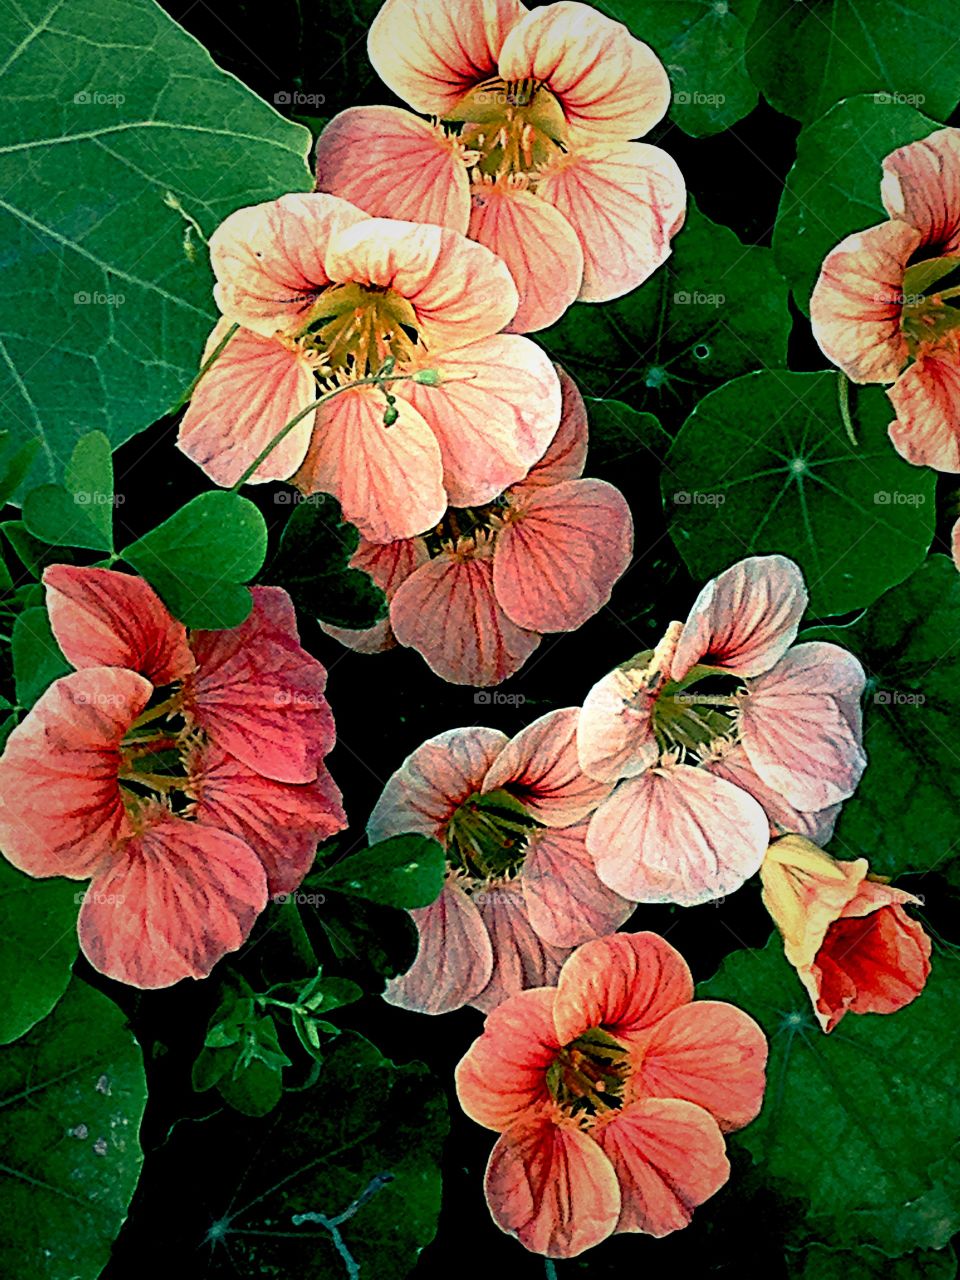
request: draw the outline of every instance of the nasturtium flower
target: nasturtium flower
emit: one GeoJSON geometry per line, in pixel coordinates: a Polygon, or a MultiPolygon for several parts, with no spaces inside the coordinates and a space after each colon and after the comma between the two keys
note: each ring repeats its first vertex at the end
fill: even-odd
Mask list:
{"type": "Polygon", "coordinates": [[[824,353],[856,383],[893,384],[887,393],[897,416],[889,431],[895,447],[909,462],[960,473],[960,310],[954,304],[960,292],[953,274],[960,269],[960,130],[947,127],[891,153],[884,159],[881,195],[890,220],[847,237],[826,257],[811,299],[811,320],[815,337],[824,353]]]}
{"type": "Polygon", "coordinates": [[[646,134],[665,114],[671,96],[667,73],[654,52],[621,25],[587,5],[565,0],[530,11],[518,0],[387,0],[371,27],[367,44],[371,61],[385,83],[430,122],[391,106],[353,107],[334,117],[321,134],[316,149],[317,188],[343,197],[379,216],[415,218],[451,227],[487,245],[509,265],[521,298],[509,327],[520,332],[543,328],[557,320],[575,299],[603,302],[636,288],[669,257],[671,239],[683,224],[686,201],[684,180],[674,160],[658,147],[632,140],[646,134]]]}
{"type": "Polygon", "coordinates": [[[722,1187],[730,1175],[723,1134],[746,1126],[759,1112],[764,1091],[767,1044],[761,1029],[746,1013],[727,1003],[694,1000],[691,974],[681,955],[658,934],[619,934],[584,944],[564,962],[556,986],[527,990],[509,999],[487,1017],[483,1031],[457,1067],[456,1084],[461,1107],[476,1122],[500,1134],[486,1167],[485,1192],[495,1222],[533,1252],[563,1259],[575,1256],[615,1233],[638,1232],[662,1237],[689,1224],[694,1209],[722,1187]]]}
{"type": "Polygon", "coordinates": [[[204,359],[211,357],[234,323],[240,326],[199,381],[180,428],[178,445],[219,485],[235,485],[282,429],[324,392],[344,389],[294,426],[252,473],[251,481],[289,480],[305,493],[328,492],[337,497],[347,518],[375,543],[413,536],[436,524],[450,501],[485,504],[522,475],[544,451],[559,423],[561,396],[556,373],[544,352],[526,338],[500,332],[515,314],[518,296],[506,266],[490,251],[450,229],[370,217],[344,200],[322,194],[295,194],[232,213],[211,236],[210,253],[216,280],[215,297],[223,317],[210,337],[204,359]],[[372,385],[363,382],[387,369],[399,380],[372,385]]]}
{"type": "Polygon", "coordinates": [[[613,587],[630,563],[633,543],[632,517],[622,493],[604,481],[581,478],[587,451],[587,417],[583,400],[570,377],[561,372],[564,405],[561,423],[545,454],[519,483],[510,486],[490,504],[449,509],[435,528],[422,537],[381,546],[362,541],[351,563],[371,574],[390,600],[389,618],[364,632],[327,628],[346,644],[363,652],[377,652],[398,642],[419,651],[438,676],[455,683],[489,687],[515,673],[540,643],[541,634],[576,630],[608,601],[613,587]]]}
{"type": "Polygon", "coordinates": [[[50,625],[74,672],[55,681],[10,735],[0,761],[0,847],[10,863],[32,876],[91,880],[77,921],[81,947],[95,969],[142,989],[167,986],[185,977],[204,978],[223,955],[240,947],[270,897],[295,890],[312,864],[318,842],[346,826],[340,795],[322,760],[334,745],[334,724],[324,693],[326,672],[300,645],[293,608],[284,590],[254,587],[252,615],[236,630],[186,632],[143,579],[110,570],[57,565],[44,572],[50,625]]]}
{"type": "Polygon", "coordinates": [[[906,913],[905,905],[920,905],[922,900],[870,875],[867,860],[838,861],[811,842],[799,836],[787,836],[773,842],[760,870],[764,902],[783,936],[785,953],[808,993],[818,1022],[826,1033],[833,1030],[846,1013],[893,1013],[914,1000],[921,993],[930,971],[931,940],[919,923],[906,913]]]}
{"type": "Polygon", "coordinates": [[[445,847],[448,867],[444,889],[434,905],[411,912],[419,932],[419,951],[412,968],[387,985],[386,1000],[423,1013],[442,1013],[470,1004],[487,1011],[522,989],[552,982],[572,946],[614,931],[628,917],[633,906],[599,882],[584,843],[590,814],[609,788],[586,778],[578,766],[575,741],[578,711],[570,707],[542,716],[511,740],[497,730],[479,727],[454,729],[430,739],[415,750],[388,781],[369,821],[368,834],[372,842],[409,831],[435,837],[445,847]]]}
{"type": "Polygon", "coordinates": [[[866,678],[858,661],[844,649],[825,642],[794,643],[808,597],[799,568],[783,556],[746,558],[707,583],[684,623],[672,622],[656,649],[639,654],[601,679],[587,695],[578,726],[579,759],[586,774],[616,787],[592,817],[586,841],[602,882],[635,901],[694,905],[732,893],[761,867],[771,831],[798,831],[826,840],[840,804],[854,792],[864,768],[860,699],[866,678]]]}

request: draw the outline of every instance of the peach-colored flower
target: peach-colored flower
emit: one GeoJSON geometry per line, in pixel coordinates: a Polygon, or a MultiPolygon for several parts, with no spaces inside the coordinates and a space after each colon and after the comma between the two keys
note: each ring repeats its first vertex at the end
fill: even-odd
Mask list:
{"type": "Polygon", "coordinates": [[[672,622],[656,649],[638,655],[603,678],[588,694],[578,726],[579,762],[588,775],[617,786],[591,819],[587,842],[602,882],[635,901],[698,904],[733,892],[760,868],[771,831],[801,831],[822,839],[829,837],[839,804],[853,793],[866,764],[862,749],[860,697],[866,679],[858,660],[838,646],[821,642],[793,644],[808,598],[799,568],[783,556],[745,558],[705,586],[684,623],[672,622]]]}
{"type": "Polygon", "coordinates": [[[807,839],[789,835],[772,843],[760,870],[763,899],[783,937],[786,958],[797,969],[823,1031],[830,1032],[847,1013],[892,1013],[918,997],[930,972],[931,941],[919,923],[906,914],[905,904],[919,905],[920,899],[868,874],[868,860],[837,861],[807,839]]]}
{"type": "Polygon", "coordinates": [[[77,921],[81,947],[95,969],[141,988],[167,986],[185,977],[204,977],[223,955],[241,946],[270,895],[285,894],[298,886],[313,861],[317,843],[347,825],[339,793],[322,761],[335,740],[322,666],[300,647],[290,597],[277,588],[255,588],[253,614],[231,632],[188,632],[172,618],[146,581],[109,570],[52,566],[44,574],[51,625],[74,673],[54,682],[10,736],[0,762],[0,846],[10,862],[31,876],[92,879],[77,921]]]}
{"type": "Polygon", "coordinates": [[[640,1232],[660,1238],[689,1224],[694,1208],[712,1196],[730,1177],[723,1134],[747,1125],[759,1111],[764,1091],[767,1044],[760,1027],[743,1011],[727,1003],[693,1000],[693,982],[682,956],[660,936],[644,933],[617,935],[584,944],[564,963],[556,987],[524,991],[488,1015],[483,1031],[457,1067],[456,1082],[460,1103],[472,1120],[501,1134],[490,1156],[485,1179],[486,1198],[496,1223],[531,1251],[560,1259],[573,1257],[615,1233],[640,1232]]]}
{"type": "Polygon", "coordinates": [[[487,249],[446,228],[372,218],[332,195],[298,194],[235,212],[212,234],[210,249],[222,319],[209,339],[205,358],[210,356],[235,322],[241,326],[199,382],[180,428],[178,444],[218,485],[234,485],[287,423],[327,390],[348,387],[290,430],[251,476],[254,482],[290,478],[304,493],[330,492],[369,541],[381,542],[417,535],[438,522],[450,500],[485,503],[523,475],[548,445],[560,418],[560,389],[547,356],[528,339],[500,332],[517,310],[517,293],[506,266],[487,249]],[[350,385],[386,369],[405,379],[425,373],[429,386],[402,379],[388,384],[396,402],[389,409],[382,385],[350,385]]]}
{"type": "Polygon", "coordinates": [[[959,293],[956,287],[942,288],[939,283],[960,266],[960,130],[947,127],[891,153],[884,159],[881,195],[890,220],[847,237],[826,257],[811,299],[811,319],[815,337],[827,357],[857,383],[893,383],[887,394],[897,415],[889,430],[896,449],[910,462],[952,472],[960,472],[960,309],[952,305],[959,293]]]}
{"type": "Polygon", "coordinates": [[[686,197],[683,178],[673,159],[657,147],[635,141],[660,120],[669,105],[669,78],[654,52],[620,25],[591,7],[565,0],[529,12],[519,0],[387,0],[371,27],[367,44],[372,63],[387,85],[416,110],[435,119],[430,123],[392,107],[355,107],[338,114],[324,129],[316,149],[317,188],[345,197],[374,214],[441,223],[486,244],[506,262],[519,288],[520,304],[510,328],[522,332],[543,328],[557,320],[573,300],[606,301],[637,287],[670,256],[670,241],[683,224],[686,197]]]}
{"type": "Polygon", "coordinates": [[[367,825],[371,842],[405,832],[418,832],[440,840],[447,852],[448,871],[444,890],[434,905],[412,912],[420,937],[418,956],[408,973],[388,984],[386,998],[396,1004],[425,1013],[443,1013],[469,1003],[487,1011],[523,988],[551,983],[572,946],[615,930],[629,915],[632,905],[600,883],[584,844],[589,815],[609,788],[586,777],[578,766],[576,748],[576,708],[547,713],[511,740],[498,731],[477,727],[449,730],[419,746],[388,781],[367,825]]]}
{"type": "Polygon", "coordinates": [[[361,542],[351,562],[371,574],[390,599],[390,617],[366,632],[327,628],[344,643],[363,652],[378,652],[398,642],[418,650],[437,674],[450,682],[483,686],[495,685],[518,671],[546,633],[575,630],[608,602],[613,586],[628,566],[632,552],[632,517],[619,490],[600,480],[581,479],[587,448],[587,411],[573,381],[561,371],[563,410],[561,425],[545,454],[522,481],[509,487],[489,505],[449,510],[431,534],[382,546],[361,542]]]}

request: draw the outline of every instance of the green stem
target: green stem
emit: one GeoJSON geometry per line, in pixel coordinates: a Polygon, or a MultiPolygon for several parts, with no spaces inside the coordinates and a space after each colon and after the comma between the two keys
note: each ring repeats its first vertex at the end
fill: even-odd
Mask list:
{"type": "Polygon", "coordinates": [[[850,414],[850,391],[851,381],[842,371],[839,375],[838,388],[838,393],[840,413],[847,435],[854,447],[858,448],[858,442],[850,414]]]}
{"type": "Polygon", "coordinates": [[[170,416],[177,412],[190,401],[201,379],[217,360],[229,342],[240,327],[238,323],[233,322],[224,336],[201,366],[199,371],[180,399],[169,411],[170,416]]]}

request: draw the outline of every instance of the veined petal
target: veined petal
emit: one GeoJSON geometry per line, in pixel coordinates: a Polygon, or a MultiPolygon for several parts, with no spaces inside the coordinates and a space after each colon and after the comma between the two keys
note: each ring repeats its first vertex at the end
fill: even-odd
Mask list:
{"type": "Polygon", "coordinates": [[[561,413],[561,391],[554,365],[540,348],[523,337],[506,334],[485,338],[434,357],[426,356],[423,362],[440,374],[441,382],[435,387],[408,381],[396,384],[397,396],[412,403],[437,438],[442,459],[444,483],[450,505],[460,507],[490,502],[516,481],[521,480],[544,453],[557,430],[561,413]]]}
{"type": "MultiPolygon", "coordinates": [[[[645,143],[604,141],[577,147],[542,176],[537,195],[554,205],[575,230],[583,248],[584,266],[579,298],[583,301],[600,302],[619,297],[641,285],[670,255],[672,238],[681,228],[686,215],[686,187],[680,170],[675,161],[663,150],[645,143]]],[[[541,13],[559,6],[551,5],[541,13]]]]}
{"type": "Polygon", "coordinates": [[[585,819],[573,826],[560,829],[540,829],[531,838],[520,878],[530,923],[539,937],[554,947],[574,947],[589,940],[614,933],[633,911],[633,904],[612,891],[599,880],[593,859],[586,849],[586,833],[589,820],[585,819]]]}
{"type": "Polygon", "coordinates": [[[498,56],[507,32],[528,12],[520,0],[475,0],[467,7],[459,0],[387,0],[376,16],[368,34],[368,55],[379,76],[395,93],[421,113],[442,117],[454,107],[464,93],[495,73],[498,56]]]}
{"type": "Polygon", "coordinates": [[[390,619],[399,644],[417,649],[438,676],[453,683],[484,687],[498,684],[517,671],[540,643],[540,636],[515,625],[495,601],[491,559],[461,559],[445,553],[420,568],[398,590],[391,605],[390,619]]]}
{"type": "Polygon", "coordinates": [[[502,1132],[550,1102],[546,1074],[560,1046],[553,1024],[554,988],[538,988],[523,991],[491,1011],[484,1023],[482,1034],[475,1040],[456,1068],[456,1088],[461,1107],[471,1119],[487,1128],[502,1132]]]}
{"type": "Polygon", "coordinates": [[[570,948],[558,947],[540,937],[531,923],[523,891],[519,883],[513,882],[494,886],[475,895],[474,900],[489,934],[493,953],[493,966],[488,984],[469,1003],[487,1013],[525,989],[554,985],[570,948]]]}
{"type": "Polygon", "coordinates": [[[563,0],[532,11],[506,36],[498,63],[500,75],[506,82],[531,78],[542,83],[559,99],[569,124],[580,133],[617,140],[644,136],[666,113],[671,96],[667,71],[651,48],[633,37],[626,27],[585,4],[563,0]]]}
{"type": "Polygon", "coordinates": [[[128,840],[109,866],[97,872],[77,920],[81,947],[93,967],[110,978],[144,989],[167,987],[187,977],[204,978],[224,955],[240,948],[268,899],[264,870],[252,849],[235,836],[167,813],[155,819],[142,834],[128,840]]]}
{"type": "Polygon", "coordinates": [[[560,424],[543,455],[534,463],[526,477],[512,487],[512,496],[523,495],[532,490],[580,478],[585,467],[588,443],[588,421],[585,403],[573,379],[560,367],[556,366],[561,388],[561,411],[560,424]]]}
{"type": "Polygon", "coordinates": [[[909,260],[921,241],[919,233],[905,223],[893,220],[846,237],[825,259],[810,301],[810,314],[814,337],[827,358],[856,383],[893,382],[908,359],[908,347],[900,328],[904,276],[909,260]]]}
{"type": "Polygon", "coordinates": [[[614,890],[637,902],[672,902],[688,907],[720,898],[736,890],[757,871],[767,850],[769,829],[766,815],[753,796],[701,768],[678,764],[654,768],[620,784],[592,817],[587,840],[601,880],[614,890]]]}
{"type": "Polygon", "coordinates": [[[414,963],[406,973],[388,982],[383,997],[387,1002],[408,1010],[429,1014],[450,1012],[473,1000],[488,982],[493,964],[490,936],[474,903],[454,881],[448,881],[439,898],[432,905],[410,912],[419,930],[419,949],[414,963]]]}
{"type": "Polygon", "coordinates": [[[139,673],[156,686],[164,686],[187,675],[195,666],[183,625],[173,619],[151,586],[139,577],[110,570],[53,564],[43,573],[47,610],[54,635],[67,660],[77,669],[92,667],[122,667],[139,673]]]}
{"type": "Polygon", "coordinates": [[[934,246],[939,255],[956,254],[960,248],[960,130],[944,127],[925,138],[897,149],[884,159],[881,192],[884,205],[891,217],[908,224],[919,232],[924,246],[934,246]]]}
{"type": "Polygon", "coordinates": [[[889,429],[890,437],[899,453],[911,463],[953,473],[960,472],[960,349],[952,343],[923,354],[901,375],[887,393],[897,417],[889,429]]]}
{"type": "Polygon", "coordinates": [[[786,799],[761,779],[753,767],[742,745],[738,744],[704,765],[706,769],[749,793],[763,808],[770,822],[771,837],[794,833],[805,837],[819,845],[825,845],[830,839],[842,807],[840,803],[815,811],[802,811],[791,805],[786,799]]]}
{"type": "Polygon", "coordinates": [[[609,601],[613,587],[630,563],[633,547],[633,523],[629,508],[620,491],[603,480],[579,479],[524,494],[498,538],[493,559],[494,590],[499,604],[513,621],[528,630],[547,632],[575,630],[609,601]]]}
{"type": "Polygon", "coordinates": [[[468,235],[486,246],[505,262],[517,287],[520,300],[518,309],[509,326],[512,332],[525,333],[543,329],[556,322],[579,295],[583,277],[583,252],[575,230],[559,210],[547,201],[525,190],[503,182],[475,186],[472,193],[468,235]]]}
{"type": "MultiPolygon", "coordinates": [[[[430,558],[425,543],[419,538],[397,540],[389,543],[372,543],[362,539],[350,562],[351,566],[367,572],[384,592],[389,602],[401,583],[430,558]]],[[[388,616],[367,629],[353,629],[337,627],[321,622],[322,630],[356,652],[367,654],[384,652],[397,645],[388,616]]]]}
{"type": "Polygon", "coordinates": [[[318,411],[314,433],[306,457],[292,481],[305,493],[329,492],[339,500],[346,519],[357,525],[367,540],[384,543],[412,537],[435,525],[448,506],[443,486],[441,453],[433,432],[417,410],[405,400],[396,400],[397,420],[387,427],[384,422],[385,400],[374,387],[357,387],[335,397],[318,411]]]}
{"type": "Polygon", "coordinates": [[[585,699],[577,728],[578,750],[581,767],[591,777],[610,784],[638,775],[655,763],[659,755],[659,748],[652,728],[652,717],[657,694],[646,682],[647,662],[629,662],[609,673],[593,686],[585,699]]]}

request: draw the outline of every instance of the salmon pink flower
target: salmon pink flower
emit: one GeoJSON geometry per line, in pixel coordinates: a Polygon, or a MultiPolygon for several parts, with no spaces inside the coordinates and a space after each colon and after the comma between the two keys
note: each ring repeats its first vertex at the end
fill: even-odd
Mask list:
{"type": "Polygon", "coordinates": [[[510,328],[519,332],[542,329],[559,318],[574,299],[601,302],[635,289],[668,258],[671,240],[684,221],[686,196],[683,178],[673,159],[657,147],[636,141],[663,117],[671,96],[666,71],[652,50],[621,25],[587,5],[565,0],[530,11],[518,0],[387,0],[371,27],[367,44],[371,61],[385,83],[431,123],[393,107],[352,107],[333,118],[319,137],[316,152],[317,189],[349,199],[372,214],[440,223],[485,244],[507,263],[521,298],[510,328]]]}
{"type": "Polygon", "coordinates": [[[370,573],[390,599],[389,618],[367,631],[329,630],[346,644],[367,653],[390,647],[395,641],[418,650],[438,676],[455,683],[489,687],[515,674],[538,645],[542,634],[577,629],[609,600],[613,586],[628,566],[632,552],[632,517],[620,491],[603,481],[580,478],[586,461],[587,423],[585,405],[573,381],[562,371],[563,413],[560,427],[545,454],[522,482],[511,486],[489,505],[449,509],[435,529],[423,537],[382,546],[361,542],[351,563],[370,573]]]}
{"type": "Polygon", "coordinates": [[[705,586],[684,623],[672,622],[657,649],[639,654],[603,678],[588,694],[578,726],[580,764],[588,775],[616,787],[593,815],[586,840],[602,882],[635,901],[694,905],[724,896],[738,888],[761,867],[771,831],[800,831],[826,840],[840,804],[852,794],[864,769],[860,700],[866,677],[855,657],[837,646],[820,642],[793,644],[808,598],[799,568],[783,556],[745,558],[705,586]]]}
{"type": "Polygon", "coordinates": [[[954,305],[960,290],[946,278],[960,268],[960,130],[947,127],[891,153],[884,159],[881,195],[890,220],[847,237],[826,257],[811,299],[811,318],[815,337],[828,358],[857,383],[893,383],[887,394],[897,415],[889,430],[895,447],[909,462],[960,473],[960,310],[954,305]]]}
{"type": "Polygon", "coordinates": [[[633,906],[599,882],[584,843],[589,815],[609,788],[586,777],[578,766],[576,748],[577,709],[569,708],[544,715],[511,740],[494,729],[475,727],[451,730],[421,744],[390,778],[370,818],[367,832],[372,843],[408,831],[435,837],[447,851],[446,885],[435,904],[412,912],[420,937],[417,959],[407,973],[388,984],[386,998],[396,1005],[426,1013],[443,1013],[469,1003],[487,1011],[518,991],[552,982],[572,946],[615,930],[628,916],[633,906]]]}
{"type": "Polygon", "coordinates": [[[374,543],[421,534],[440,519],[449,501],[484,504],[522,476],[547,447],[560,419],[560,388],[547,356],[529,340],[500,332],[515,314],[518,296],[506,266],[487,249],[448,229],[370,218],[352,205],[328,194],[290,195],[230,214],[210,239],[211,260],[217,280],[215,296],[223,318],[211,336],[205,357],[211,358],[224,338],[227,344],[201,378],[180,427],[179,445],[218,485],[234,485],[288,423],[305,413],[251,474],[252,482],[289,479],[305,493],[328,492],[336,496],[345,514],[374,543]],[[311,413],[315,398],[342,389],[311,413]],[[228,339],[231,323],[241,327],[228,339]]]}
{"type": "Polygon", "coordinates": [[[81,947],[93,966],[110,977],[144,988],[168,986],[185,977],[204,978],[223,955],[240,947],[270,896],[289,892],[300,883],[313,861],[317,843],[346,826],[340,795],[322,761],[334,742],[334,725],[324,694],[325,672],[300,646],[289,596],[277,588],[255,588],[249,620],[233,631],[186,633],[143,579],[108,570],[52,566],[44,575],[51,626],[75,672],[54,682],[10,736],[0,762],[0,846],[10,863],[32,876],[92,880],[77,921],[81,947]]]}
{"type": "Polygon", "coordinates": [[[836,861],[813,843],[796,835],[774,841],[760,869],[764,901],[783,937],[785,953],[809,995],[818,1021],[825,1032],[833,1030],[846,1013],[893,1013],[914,1000],[921,993],[930,971],[931,941],[919,923],[906,914],[905,905],[920,905],[921,900],[868,874],[868,860],[836,861]]]}
{"type": "Polygon", "coordinates": [[[767,1044],[760,1027],[742,1010],[722,1002],[694,1001],[691,974],[680,954],[657,934],[620,934],[583,944],[563,965],[556,985],[516,994],[488,1016],[483,1030],[456,1069],[459,1102],[470,1118],[500,1134],[486,1167],[485,1192],[495,1222],[533,1252],[562,1259],[575,1256],[615,1233],[636,1232],[662,1237],[689,1224],[694,1208],[712,1196],[730,1177],[723,1134],[746,1126],[759,1112],[764,1091],[767,1044]]]}

